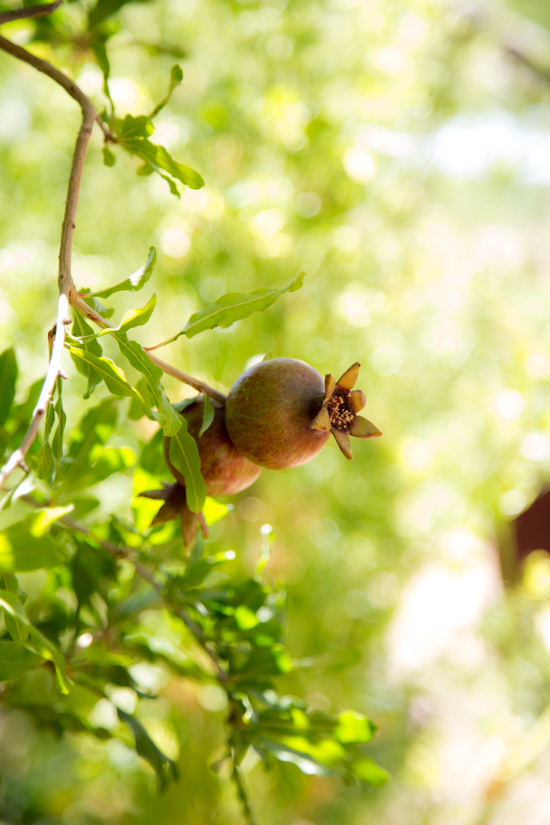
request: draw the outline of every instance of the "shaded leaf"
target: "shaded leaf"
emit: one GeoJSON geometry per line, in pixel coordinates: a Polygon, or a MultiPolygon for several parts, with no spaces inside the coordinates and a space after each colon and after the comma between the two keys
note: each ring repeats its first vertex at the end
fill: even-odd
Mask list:
{"type": "Polygon", "coordinates": [[[16,360],[15,351],[11,347],[0,354],[0,426],[4,425],[8,418],[15,395],[16,384],[18,373],[18,368],[16,360]]]}
{"type": "Polygon", "coordinates": [[[133,716],[118,708],[116,709],[120,720],[125,723],[131,728],[135,738],[135,742],[136,752],[146,760],[154,770],[157,776],[161,790],[165,790],[171,781],[174,781],[177,777],[176,764],[160,750],[151,738],[141,723],[133,716]]]}
{"type": "Polygon", "coordinates": [[[103,156],[104,164],[108,167],[113,167],[116,162],[116,157],[109,148],[105,146],[102,151],[103,151],[103,156]]]}
{"type": "Polygon", "coordinates": [[[18,678],[25,673],[43,664],[46,660],[16,642],[0,641],[0,681],[10,681],[18,678]]]}
{"type": "Polygon", "coordinates": [[[69,690],[70,683],[65,673],[65,662],[63,657],[59,650],[41,633],[32,625],[25,611],[14,594],[5,590],[0,590],[0,608],[12,617],[21,621],[28,627],[32,645],[37,653],[41,656],[53,662],[56,670],[57,682],[60,692],[67,694],[69,690]]]}
{"type": "MultiPolygon", "coordinates": [[[[101,383],[101,377],[91,364],[75,356],[71,352],[71,357],[78,371],[86,378],[88,383],[84,398],[89,398],[95,387],[101,383]]],[[[81,337],[93,335],[93,330],[81,314],[76,309],[74,313],[73,334],[77,337],[81,337]]],[[[102,349],[95,337],[81,342],[82,348],[99,357],[102,355],[102,349]]]]}
{"type": "Polygon", "coordinates": [[[42,479],[50,478],[55,468],[55,464],[52,451],[50,444],[46,441],[42,446],[34,458],[34,468],[37,478],[42,479]]]}
{"type": "Polygon", "coordinates": [[[182,426],[170,440],[170,460],[176,469],[182,473],[186,483],[187,504],[190,510],[195,513],[199,513],[206,498],[206,485],[200,471],[201,463],[196,440],[188,433],[186,420],[182,417],[182,426]]]}
{"type": "MultiPolygon", "coordinates": [[[[22,644],[26,643],[29,636],[28,627],[23,623],[5,612],[4,617],[6,627],[13,641],[22,644]]],[[[19,585],[15,576],[4,572],[2,575],[3,583],[6,590],[13,593],[18,597],[19,601],[23,604],[26,598],[19,591],[19,585]]]]}
{"type": "Polygon", "coordinates": [[[91,364],[101,376],[110,392],[117,396],[128,396],[136,400],[148,413],[148,409],[139,395],[131,386],[127,380],[123,371],[118,367],[114,363],[111,359],[104,357],[98,357],[89,352],[84,351],[70,345],[69,350],[76,355],[91,364]]]}

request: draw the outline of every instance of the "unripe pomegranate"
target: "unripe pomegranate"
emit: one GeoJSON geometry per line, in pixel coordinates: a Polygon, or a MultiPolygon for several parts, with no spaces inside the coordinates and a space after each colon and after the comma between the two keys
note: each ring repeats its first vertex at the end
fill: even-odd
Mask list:
{"type": "MultiPolygon", "coordinates": [[[[201,473],[205,481],[208,495],[215,496],[233,495],[249,487],[258,477],[261,470],[236,449],[228,434],[224,417],[224,409],[220,406],[214,407],[214,419],[202,436],[198,436],[202,425],[204,400],[201,395],[189,406],[184,409],[182,413],[187,422],[188,432],[197,442],[201,464],[201,473]]],[[[164,438],[164,454],[167,465],[171,473],[181,485],[185,486],[185,480],[181,473],[172,465],[169,454],[170,446],[170,438],[164,438]]]]}
{"type": "MultiPolygon", "coordinates": [[[[249,487],[259,476],[262,469],[251,462],[235,448],[228,435],[224,419],[224,408],[220,406],[214,407],[214,419],[203,435],[199,436],[203,418],[204,399],[200,396],[181,412],[187,423],[188,431],[196,441],[201,461],[201,472],[206,484],[207,494],[213,496],[233,495],[249,487]]],[[[165,485],[163,489],[143,492],[141,496],[164,501],[163,505],[153,520],[151,526],[162,524],[179,516],[185,546],[189,545],[195,536],[199,523],[204,535],[208,537],[208,529],[201,513],[193,513],[186,504],[185,479],[170,461],[170,438],[164,438],[164,455],[168,468],[176,480],[175,484],[165,485]]]]}
{"type": "Polygon", "coordinates": [[[348,459],[352,458],[349,436],[367,438],[382,435],[372,423],[356,414],[365,406],[365,395],[360,391],[352,391],[360,369],[360,363],[353,364],[336,383],[333,375],[326,375],[325,382],[315,369],[303,361],[289,358],[275,358],[252,366],[237,379],[227,398],[225,416],[228,433],[236,448],[255,464],[272,469],[284,469],[298,466],[313,459],[325,444],[332,432],[341,450],[348,459]]]}

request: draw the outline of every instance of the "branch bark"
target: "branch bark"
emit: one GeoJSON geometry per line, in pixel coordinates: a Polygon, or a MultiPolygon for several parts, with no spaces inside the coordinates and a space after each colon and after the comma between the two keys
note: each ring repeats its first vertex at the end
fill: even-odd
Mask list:
{"type": "Polygon", "coordinates": [[[57,9],[64,0],[56,0],[56,2],[32,6],[1,13],[0,16],[0,25],[9,22],[17,20],[38,17],[48,15],[57,9]]]}
{"type": "MultiPolygon", "coordinates": [[[[71,255],[77,205],[85,156],[95,120],[98,116],[93,103],[72,80],[46,61],[34,55],[20,46],[0,36],[0,49],[35,68],[55,81],[74,99],[78,102],[82,110],[82,121],[77,138],[70,172],[65,210],[61,234],[58,277],[59,297],[55,338],[49,365],[38,403],[35,409],[28,429],[19,447],[11,456],[0,472],[0,489],[11,474],[19,467],[23,466],[26,453],[37,436],[38,430],[52,396],[57,377],[62,373],[61,362],[64,345],[66,326],[71,323],[67,312],[72,295],[76,292],[71,273],[71,255]]],[[[59,4],[53,3],[48,6],[50,12],[59,4]]]]}
{"type": "MultiPolygon", "coordinates": [[[[207,395],[219,403],[224,406],[227,399],[225,395],[201,381],[175,368],[161,360],[144,348],[144,350],[151,361],[162,369],[164,373],[170,375],[180,381],[207,395]]],[[[90,320],[102,328],[114,328],[101,315],[87,305],[78,294],[71,295],[71,304],[90,320]]]]}

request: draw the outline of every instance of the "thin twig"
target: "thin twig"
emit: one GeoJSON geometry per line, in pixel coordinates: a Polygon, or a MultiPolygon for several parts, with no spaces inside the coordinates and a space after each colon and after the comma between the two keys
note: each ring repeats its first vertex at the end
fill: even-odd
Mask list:
{"type": "MultiPolygon", "coordinates": [[[[164,373],[168,374],[180,381],[207,395],[218,402],[223,406],[227,399],[225,395],[199,380],[171,366],[145,350],[150,360],[162,369],[164,373]]],[[[70,300],[71,304],[89,319],[102,328],[114,328],[101,315],[87,305],[78,294],[73,293],[70,300]]]]}
{"type": "MultiPolygon", "coordinates": [[[[0,472],[0,489],[14,470],[23,465],[26,453],[37,436],[39,426],[51,400],[56,379],[60,375],[64,375],[61,365],[66,327],[71,322],[68,316],[68,306],[75,289],[71,273],[71,253],[79,191],[85,157],[94,122],[99,118],[92,102],[73,81],[48,62],[34,55],[20,46],[0,36],[0,49],[29,64],[58,83],[74,99],[78,102],[82,110],[82,121],[77,138],[70,171],[64,217],[62,226],[59,257],[58,282],[59,298],[55,339],[47,372],[38,403],[34,411],[28,430],[18,448],[11,456],[0,472]]],[[[33,7],[24,10],[30,13],[33,8],[41,8],[41,14],[48,14],[60,4],[54,3],[47,6],[33,7]]]]}
{"type": "MultiPolygon", "coordinates": [[[[57,377],[62,374],[61,361],[64,345],[66,325],[71,323],[67,313],[71,294],[75,289],[71,274],[71,251],[79,189],[86,150],[97,113],[92,103],[73,81],[47,62],[37,57],[21,47],[0,36],[0,49],[31,65],[57,82],[80,104],[83,114],[82,122],[77,138],[68,185],[67,197],[60,244],[58,281],[59,297],[55,339],[49,365],[38,403],[35,409],[28,429],[18,449],[13,453],[0,473],[0,489],[13,471],[23,464],[26,453],[37,436],[38,430],[52,396],[57,377]]],[[[50,4],[49,11],[55,10],[50,4]]]]}
{"type": "Polygon", "coordinates": [[[56,2],[32,6],[0,13],[0,25],[9,22],[17,20],[38,17],[48,15],[57,9],[64,0],[56,0],[56,2]]]}

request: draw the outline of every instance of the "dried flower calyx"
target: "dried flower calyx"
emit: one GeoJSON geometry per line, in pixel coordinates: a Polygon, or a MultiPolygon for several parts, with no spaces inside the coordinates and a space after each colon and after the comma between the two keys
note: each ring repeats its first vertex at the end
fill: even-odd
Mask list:
{"type": "Polygon", "coordinates": [[[361,365],[356,361],[336,382],[332,374],[325,375],[325,399],[319,412],[309,426],[313,429],[332,433],[343,454],[349,459],[353,458],[350,440],[350,435],[359,438],[370,438],[382,435],[376,426],[358,414],[364,408],[366,401],[365,395],[362,391],[353,389],[358,377],[361,365]]]}

